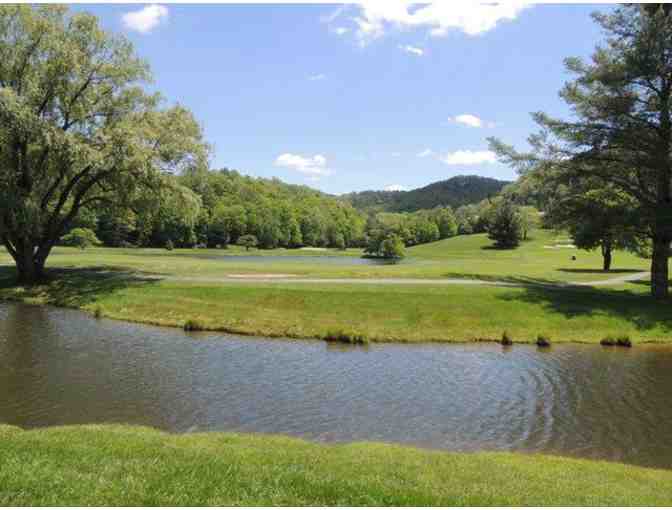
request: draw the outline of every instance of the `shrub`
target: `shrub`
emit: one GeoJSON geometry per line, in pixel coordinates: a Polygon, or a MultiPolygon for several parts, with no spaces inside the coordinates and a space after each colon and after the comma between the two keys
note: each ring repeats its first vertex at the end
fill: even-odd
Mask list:
{"type": "Polygon", "coordinates": [[[183,326],[184,331],[202,331],[206,329],[203,323],[197,320],[193,319],[186,320],[183,326]]]}
{"type": "Polygon", "coordinates": [[[548,347],[551,345],[550,338],[542,334],[541,334],[537,336],[536,345],[543,348],[548,347]]]}
{"type": "Polygon", "coordinates": [[[83,250],[91,246],[96,246],[102,244],[91,229],[85,228],[75,228],[62,238],[62,243],[67,246],[71,246],[78,247],[83,250]]]}
{"type": "Polygon", "coordinates": [[[605,346],[614,346],[617,344],[616,340],[612,337],[611,336],[607,336],[602,339],[601,338],[600,345],[605,346]]]}
{"type": "Polygon", "coordinates": [[[501,340],[501,344],[505,346],[508,346],[513,345],[513,341],[508,332],[506,331],[505,330],[502,334],[501,340]]]}
{"type": "Polygon", "coordinates": [[[246,251],[249,251],[250,248],[258,246],[259,242],[256,236],[249,234],[242,236],[238,238],[237,245],[245,247],[246,251]]]}
{"type": "Polygon", "coordinates": [[[621,335],[623,336],[619,336],[616,340],[616,345],[623,347],[629,348],[632,347],[632,343],[628,335],[621,335]]]}
{"type": "Polygon", "coordinates": [[[362,334],[356,334],[358,333],[350,334],[345,332],[341,330],[337,331],[333,331],[327,332],[323,339],[329,342],[338,342],[351,344],[355,345],[359,345],[368,344],[369,342],[368,338],[362,334]]]}
{"type": "Polygon", "coordinates": [[[174,245],[172,241],[171,240],[167,240],[165,244],[165,249],[169,251],[171,251],[174,249],[174,245]]]}

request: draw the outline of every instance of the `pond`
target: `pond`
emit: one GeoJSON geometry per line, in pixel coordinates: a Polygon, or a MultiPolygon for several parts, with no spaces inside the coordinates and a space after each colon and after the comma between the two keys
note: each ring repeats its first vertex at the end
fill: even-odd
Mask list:
{"type": "Polygon", "coordinates": [[[95,318],[73,310],[0,303],[0,422],[29,427],[99,422],[115,422],[146,425],[170,431],[241,431],[286,434],[322,441],[385,441],[454,451],[501,450],[550,453],[672,468],[672,349],[640,346],[630,349],[567,345],[541,351],[531,346],[502,347],[496,344],[383,344],[357,348],[318,341],[273,340],[212,334],[188,334],[176,329],[154,328],[95,318]]]}
{"type": "Polygon", "coordinates": [[[397,262],[379,258],[371,258],[347,256],[343,256],[323,255],[319,256],[311,255],[220,255],[208,253],[210,254],[179,254],[178,256],[222,261],[226,263],[256,263],[260,264],[285,263],[318,264],[335,265],[339,266],[376,265],[389,265],[397,263],[403,263],[404,261],[397,262]]]}

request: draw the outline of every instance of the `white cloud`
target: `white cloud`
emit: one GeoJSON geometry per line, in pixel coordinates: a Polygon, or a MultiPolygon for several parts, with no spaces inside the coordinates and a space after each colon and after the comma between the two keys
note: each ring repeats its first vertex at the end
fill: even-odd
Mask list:
{"type": "Polygon", "coordinates": [[[342,36],[350,32],[350,29],[346,27],[336,27],[332,29],[332,32],[336,34],[337,35],[342,36]]]}
{"type": "Polygon", "coordinates": [[[428,148],[425,149],[417,154],[417,157],[424,158],[431,156],[435,153],[434,152],[432,149],[428,148]]]}
{"type": "Polygon", "coordinates": [[[452,122],[475,128],[481,128],[485,127],[490,128],[496,127],[494,122],[485,121],[477,116],[470,114],[461,114],[454,117],[449,118],[449,121],[452,122]]]}
{"type": "MultiPolygon", "coordinates": [[[[352,20],[356,26],[355,34],[362,45],[382,36],[390,29],[404,30],[416,28],[427,30],[434,37],[446,36],[453,29],[472,36],[484,33],[492,29],[501,21],[515,19],[521,11],[530,5],[526,2],[518,0],[503,3],[439,2],[419,5],[405,0],[365,0],[358,6],[359,12],[352,20]]],[[[334,21],[345,12],[340,10],[330,20],[334,21]]]]}
{"type": "Polygon", "coordinates": [[[458,150],[456,151],[447,153],[439,158],[443,163],[450,165],[475,165],[487,163],[496,163],[497,159],[494,152],[485,150],[481,151],[463,150],[458,150]]]}
{"type": "Polygon", "coordinates": [[[313,74],[315,75],[310,75],[308,78],[309,81],[322,81],[326,79],[326,75],[324,74],[313,74]]]}
{"type": "Polygon", "coordinates": [[[122,22],[126,28],[137,31],[141,33],[148,33],[161,23],[168,15],[168,9],[164,6],[156,4],[152,4],[137,11],[133,11],[126,13],[122,16],[122,22]]]}
{"type": "Polygon", "coordinates": [[[399,45],[398,48],[406,53],[418,56],[423,56],[425,52],[423,49],[409,45],[399,45]]]}
{"type": "Polygon", "coordinates": [[[391,184],[393,185],[389,185],[384,188],[385,191],[407,191],[408,188],[402,185],[398,184],[391,184]]]}
{"type": "Polygon", "coordinates": [[[331,175],[332,171],[327,168],[327,161],[325,157],[319,154],[307,157],[295,154],[285,153],[277,157],[275,161],[276,166],[288,168],[308,176],[312,180],[317,180],[321,177],[331,175]]]}

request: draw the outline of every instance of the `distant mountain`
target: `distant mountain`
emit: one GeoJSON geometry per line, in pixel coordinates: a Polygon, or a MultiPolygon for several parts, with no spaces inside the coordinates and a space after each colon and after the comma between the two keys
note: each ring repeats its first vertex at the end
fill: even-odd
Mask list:
{"type": "Polygon", "coordinates": [[[357,210],[380,212],[411,212],[423,209],[429,209],[439,206],[449,206],[455,208],[468,204],[476,203],[491,196],[495,195],[511,182],[473,175],[468,176],[456,176],[446,180],[433,183],[426,186],[409,191],[371,191],[355,192],[343,195],[341,199],[349,201],[357,210]]]}

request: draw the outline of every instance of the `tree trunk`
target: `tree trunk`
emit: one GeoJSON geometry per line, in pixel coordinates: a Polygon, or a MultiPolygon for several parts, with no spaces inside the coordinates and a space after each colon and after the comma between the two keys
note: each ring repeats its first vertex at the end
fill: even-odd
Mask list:
{"type": "Polygon", "coordinates": [[[603,264],[603,270],[608,272],[611,268],[612,260],[612,247],[610,242],[606,241],[602,243],[602,248],[603,264]]]}
{"type": "Polygon", "coordinates": [[[669,275],[668,262],[670,254],[670,244],[668,239],[663,236],[656,236],[653,240],[653,250],[651,268],[651,292],[653,297],[657,299],[664,299],[668,297],[669,279],[669,275]]]}
{"type": "Polygon", "coordinates": [[[19,247],[15,247],[14,254],[10,252],[15,261],[18,282],[22,284],[35,284],[45,279],[45,263],[54,243],[49,242],[38,247],[33,246],[31,242],[25,241],[19,244],[19,247]]]}

